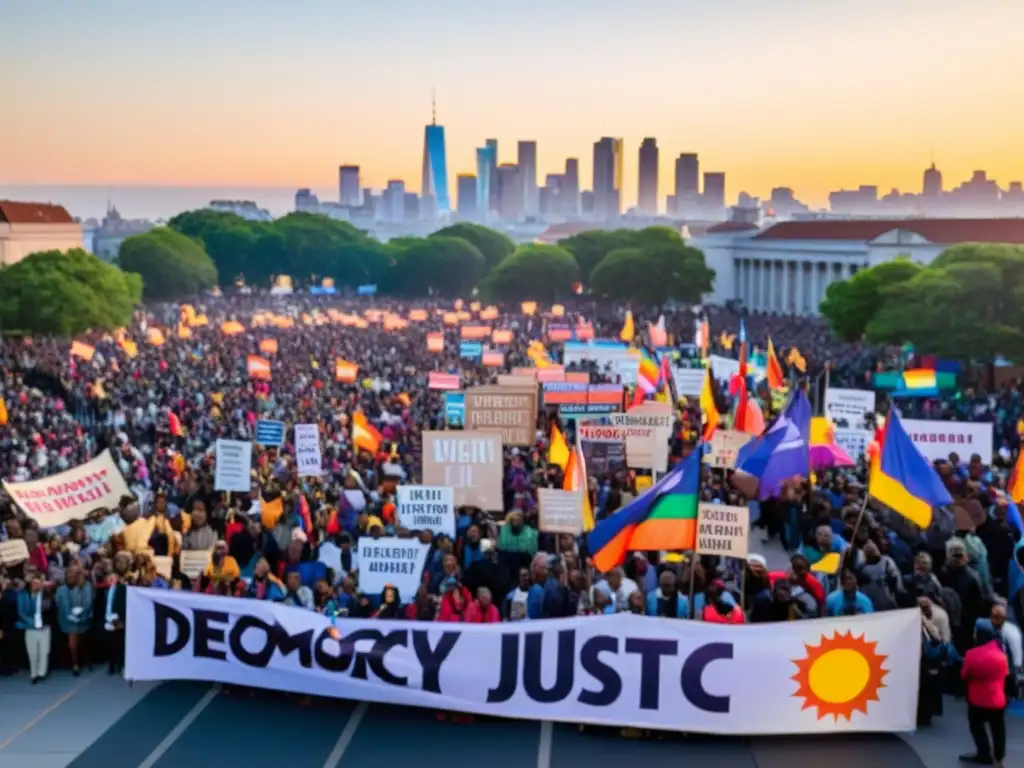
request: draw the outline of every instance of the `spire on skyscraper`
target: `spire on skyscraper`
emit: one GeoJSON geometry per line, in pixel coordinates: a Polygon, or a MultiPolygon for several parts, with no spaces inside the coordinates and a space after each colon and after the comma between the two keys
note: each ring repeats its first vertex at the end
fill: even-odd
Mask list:
{"type": "Polygon", "coordinates": [[[436,89],[432,87],[432,125],[436,125],[436,89]]]}

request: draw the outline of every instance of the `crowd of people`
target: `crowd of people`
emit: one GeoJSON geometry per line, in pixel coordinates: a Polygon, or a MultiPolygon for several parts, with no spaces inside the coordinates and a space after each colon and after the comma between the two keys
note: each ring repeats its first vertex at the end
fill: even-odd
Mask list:
{"type": "MultiPolygon", "coordinates": [[[[446,428],[444,393],[426,387],[430,372],[458,373],[465,387],[491,382],[498,370],[460,357],[458,328],[442,321],[452,302],[401,304],[384,300],[239,294],[202,300],[184,320],[179,305],[147,307],[122,334],[93,333],[78,339],[92,354],[71,353],[71,340],[7,337],[0,347],[0,478],[20,482],[60,473],[109,450],[133,494],[111,509],[94,509],[86,518],[46,531],[5,496],[0,496],[3,541],[24,540],[27,559],[3,562],[0,601],[0,667],[9,674],[26,668],[34,684],[46,679],[53,662],[74,672],[102,663],[112,675],[124,667],[126,585],[186,590],[280,603],[323,613],[336,623],[349,617],[485,623],[624,612],[731,624],[834,617],[919,606],[923,619],[919,726],[942,714],[943,694],[968,695],[979,762],[998,760],[1006,753],[1002,714],[1024,664],[1018,617],[1023,607],[1012,577],[1020,532],[1008,522],[1007,475],[1019,443],[1020,391],[973,392],[911,406],[922,417],[996,420],[1000,466],[984,466],[978,457],[951,457],[938,468],[956,503],[925,532],[871,504],[863,514],[865,466],[789,481],[775,499],[749,502],[729,472],[704,468],[701,498],[749,506],[767,551],[776,537],[790,558],[782,568],[755,552],[745,562],[664,552],[631,553],[622,567],[596,573],[583,538],[538,531],[537,488],[562,486],[561,469],[547,462],[548,440],[557,412],[541,408],[533,447],[505,449],[502,509],[459,508],[455,537],[402,528],[396,516],[396,484],[419,480],[423,431],[446,428]],[[323,476],[300,476],[290,433],[281,447],[255,446],[250,494],[215,491],[213,446],[220,437],[251,441],[261,418],[320,425],[323,476]],[[383,536],[414,537],[431,546],[416,594],[364,593],[359,584],[358,539],[383,536]],[[370,308],[403,317],[420,308],[428,319],[388,329],[372,322],[356,328],[326,321],[328,311],[361,313],[370,308]],[[352,419],[359,411],[383,437],[372,453],[352,445],[352,419]],[[255,353],[271,359],[271,378],[251,378],[245,360],[255,353]],[[355,381],[338,381],[334,365],[339,358],[359,366],[355,381]],[[837,572],[816,571],[814,565],[833,552],[843,555],[837,572]],[[212,552],[202,568],[184,568],[188,552],[212,552]],[[445,332],[444,351],[428,351],[426,335],[445,332]],[[241,332],[224,333],[224,322],[241,323],[241,332]],[[254,314],[275,319],[254,325],[254,314]],[[995,743],[982,736],[989,723],[995,743]]],[[[777,349],[800,348],[812,379],[828,367],[832,382],[860,387],[894,352],[834,342],[826,326],[814,320],[746,315],[746,337],[763,342],[770,331],[777,349]]],[[[528,342],[543,338],[544,315],[505,307],[493,325],[515,333],[505,351],[505,369],[529,365],[528,342]]],[[[635,471],[587,478],[596,518],[609,516],[639,494],[635,471]]],[[[695,449],[700,429],[699,405],[682,399],[669,446],[673,465],[695,449]]],[[[624,312],[588,302],[567,308],[569,318],[585,317],[599,338],[617,338],[624,312]]],[[[739,331],[739,315],[710,307],[711,352],[736,354],[724,337],[739,331]]],[[[666,330],[677,344],[692,341],[697,315],[683,309],[664,313],[666,330]]],[[[652,312],[634,311],[638,328],[657,320],[652,312]]],[[[593,378],[614,376],[590,366],[593,378]]]]}

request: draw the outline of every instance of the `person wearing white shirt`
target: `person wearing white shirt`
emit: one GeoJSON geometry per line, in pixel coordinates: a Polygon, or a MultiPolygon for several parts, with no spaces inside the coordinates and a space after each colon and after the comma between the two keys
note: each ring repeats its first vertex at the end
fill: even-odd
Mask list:
{"type": "Polygon", "coordinates": [[[25,633],[25,642],[29,661],[32,684],[36,684],[47,676],[51,646],[50,608],[51,600],[44,592],[42,579],[37,572],[29,577],[27,588],[18,596],[18,628],[23,629],[25,633]]]}

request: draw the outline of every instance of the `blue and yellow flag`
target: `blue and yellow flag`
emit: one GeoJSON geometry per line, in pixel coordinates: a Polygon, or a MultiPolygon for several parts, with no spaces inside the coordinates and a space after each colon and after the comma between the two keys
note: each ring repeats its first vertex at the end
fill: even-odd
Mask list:
{"type": "Polygon", "coordinates": [[[932,466],[916,447],[905,431],[895,409],[891,409],[879,457],[872,463],[868,494],[922,528],[926,528],[931,524],[933,507],[952,503],[952,498],[932,466]]]}

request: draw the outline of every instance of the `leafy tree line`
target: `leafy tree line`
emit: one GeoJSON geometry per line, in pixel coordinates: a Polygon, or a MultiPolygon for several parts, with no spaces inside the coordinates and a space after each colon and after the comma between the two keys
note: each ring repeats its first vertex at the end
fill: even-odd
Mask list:
{"type": "Polygon", "coordinates": [[[848,280],[830,285],[819,308],[839,338],[850,341],[865,339],[870,343],[885,344],[912,343],[919,353],[963,360],[990,361],[1000,354],[1017,361],[1024,360],[1024,247],[1010,245],[967,243],[949,247],[925,267],[904,257],[862,270],[848,280]]]}
{"type": "MultiPolygon", "coordinates": [[[[668,228],[587,232],[565,240],[557,246],[528,244],[517,247],[506,235],[483,226],[467,222],[450,225],[426,237],[401,237],[383,244],[347,223],[316,214],[293,213],[272,222],[250,222],[232,214],[202,210],[182,213],[170,221],[168,228],[197,242],[211,260],[222,285],[231,285],[238,277],[253,285],[266,285],[277,274],[289,274],[298,285],[330,276],[339,288],[375,284],[381,294],[409,297],[426,296],[465,297],[478,288],[483,298],[512,301],[531,299],[556,301],[570,297],[581,283],[598,295],[613,299],[661,304],[672,299],[694,303],[713,286],[713,276],[699,251],[686,245],[677,232],[668,228]]],[[[161,298],[194,286],[205,287],[211,278],[208,268],[197,274],[199,260],[192,254],[187,260],[170,258],[164,229],[127,239],[120,254],[120,266],[141,273],[148,297],[161,298]],[[173,281],[152,280],[146,265],[155,263],[176,264],[194,276],[173,281]]]]}

